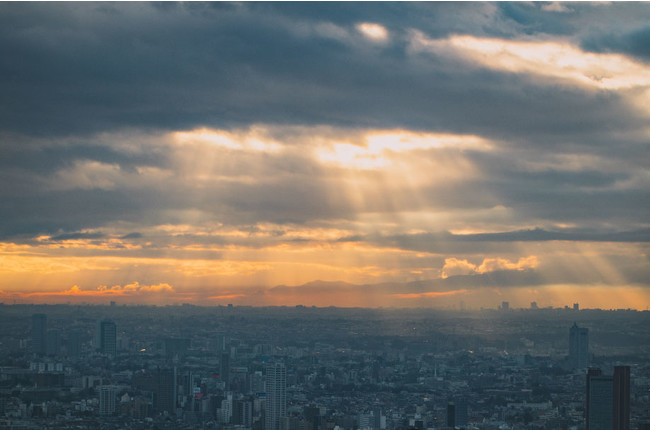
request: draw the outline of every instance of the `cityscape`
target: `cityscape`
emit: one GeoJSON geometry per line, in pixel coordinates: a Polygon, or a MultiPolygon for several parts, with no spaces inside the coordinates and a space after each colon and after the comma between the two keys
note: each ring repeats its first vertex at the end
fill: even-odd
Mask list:
{"type": "Polygon", "coordinates": [[[250,430],[564,429],[650,429],[650,315],[648,311],[579,309],[579,305],[553,309],[513,309],[504,302],[500,308],[472,311],[294,307],[196,306],[120,306],[113,302],[109,305],[0,305],[0,429],[66,429],[87,428],[120,429],[156,428],[250,430]]]}
{"type": "Polygon", "coordinates": [[[650,430],[650,1],[363,1],[340,2],[266,1],[38,2],[0,0],[0,430],[72,429],[129,430],[650,430]]]}

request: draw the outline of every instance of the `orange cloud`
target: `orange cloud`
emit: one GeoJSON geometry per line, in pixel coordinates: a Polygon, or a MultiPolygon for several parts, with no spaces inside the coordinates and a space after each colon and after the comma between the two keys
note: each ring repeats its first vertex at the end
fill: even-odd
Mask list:
{"type": "Polygon", "coordinates": [[[440,292],[431,292],[417,293],[397,294],[393,294],[392,296],[403,299],[416,299],[434,297],[449,296],[459,294],[464,294],[468,292],[465,288],[460,290],[455,290],[440,292]]]}
{"type": "Polygon", "coordinates": [[[223,295],[211,296],[206,299],[209,299],[218,300],[233,299],[242,297],[246,297],[246,295],[244,294],[225,294],[223,295]]]}
{"type": "Polygon", "coordinates": [[[0,299],[29,299],[33,300],[39,298],[46,299],[58,297],[83,297],[87,298],[108,297],[132,297],[144,294],[155,293],[175,293],[173,287],[168,284],[164,283],[153,285],[141,285],[137,282],[123,286],[117,285],[109,286],[99,286],[93,290],[83,290],[76,285],[64,291],[47,291],[25,292],[14,292],[0,291],[0,299]]]}
{"type": "Polygon", "coordinates": [[[464,259],[450,258],[445,259],[445,264],[442,270],[442,277],[446,278],[451,276],[477,274],[482,274],[496,271],[507,270],[515,270],[519,271],[523,270],[532,269],[538,266],[539,262],[536,256],[533,255],[521,258],[515,262],[502,258],[485,258],[480,265],[476,265],[464,259]]]}

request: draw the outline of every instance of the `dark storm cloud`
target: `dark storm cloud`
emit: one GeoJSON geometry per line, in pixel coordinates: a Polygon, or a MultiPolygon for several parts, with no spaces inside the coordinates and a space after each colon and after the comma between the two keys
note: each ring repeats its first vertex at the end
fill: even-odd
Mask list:
{"type": "Polygon", "coordinates": [[[501,6],[507,13],[497,12],[479,28],[473,25],[488,4],[455,5],[366,4],[318,6],[330,12],[304,18],[306,5],[282,5],[242,4],[216,8],[209,5],[155,7],[145,4],[5,4],[1,15],[0,90],[4,106],[0,121],[2,129],[28,133],[61,134],[92,132],[122,127],[189,128],[201,125],[228,126],[258,122],[397,127],[475,132],[491,136],[546,132],[552,126],[558,133],[578,129],[596,135],[606,117],[609,129],[625,129],[640,121],[617,97],[539,87],[521,77],[445,64],[436,58],[407,58],[405,40],[408,28],[415,27],[438,37],[457,32],[485,34],[483,29],[512,18],[512,8],[522,9],[523,5],[501,6]],[[330,14],[346,30],[359,40],[353,25],[360,20],[395,21],[388,45],[375,47],[315,34],[311,26],[327,21],[330,14]],[[438,26],[443,19],[455,16],[454,25],[438,26]],[[431,21],[416,16],[423,9],[431,21]]]}
{"type": "Polygon", "coordinates": [[[594,52],[616,52],[626,54],[637,58],[640,60],[650,62],[650,26],[645,26],[628,32],[603,34],[593,35],[583,40],[582,47],[587,50],[594,52]]]}
{"type": "Polygon", "coordinates": [[[573,241],[590,242],[650,243],[650,229],[645,229],[630,231],[606,232],[584,231],[567,229],[567,231],[551,231],[537,228],[535,229],[521,230],[497,233],[465,234],[460,235],[444,231],[440,232],[409,234],[386,236],[377,235],[371,236],[352,236],[340,239],[340,241],[357,242],[366,241],[377,246],[396,247],[403,249],[425,252],[462,255],[488,253],[498,244],[501,252],[510,252],[516,249],[516,243],[521,242],[573,241]]]}
{"type": "Polygon", "coordinates": [[[121,239],[138,239],[143,237],[144,236],[140,233],[138,232],[134,232],[122,236],[121,239]]]}
{"type": "MultiPolygon", "coordinates": [[[[99,228],[114,221],[158,223],[185,222],[176,210],[196,210],[223,222],[241,225],[265,222],[302,224],[312,220],[354,220],[358,211],[375,212],[427,209],[487,209],[500,205],[516,210],[518,220],[621,223],[630,232],[647,221],[648,191],[641,186],[615,187],[647,167],[646,138],[617,137],[648,124],[644,113],[628,104],[626,94],[540,80],[527,74],[492,70],[429,52],[409,52],[410,31],[415,28],[432,39],[458,34],[533,40],[546,35],[569,35],[598,52],[613,50],[642,56],[647,27],[597,39],[580,20],[601,16],[597,26],[609,29],[608,18],[617,7],[603,6],[608,15],[599,15],[598,6],[565,4],[566,12],[545,12],[546,3],[189,3],[182,4],[152,3],[0,3],[0,213],[2,237],[29,234],[75,234],[82,229],[99,228]],[[444,186],[432,181],[414,195],[403,191],[387,197],[380,190],[359,209],[344,197],[344,184],[305,157],[264,157],[264,162],[217,166],[225,176],[233,171],[252,172],[265,180],[253,183],[211,183],[209,190],[193,188],[177,176],[149,187],[129,188],[125,182],[57,189],[43,189],[61,169],[73,169],[77,162],[93,161],[114,167],[119,174],[138,181],[137,167],[173,168],[173,154],[145,144],[136,151],[125,150],[120,141],[97,144],[99,135],[116,131],[150,133],[199,127],[245,127],[255,124],[327,125],[344,128],[403,128],[472,134],[496,140],[499,150],[492,154],[465,152],[482,177],[444,186]],[[595,168],[527,170],[516,159],[534,160],[549,153],[574,155],[585,152],[617,161],[624,166],[606,171],[595,168]],[[383,45],[364,39],[354,26],[360,22],[379,22],[391,33],[383,45]]],[[[648,15],[648,5],[621,5],[622,15],[636,23],[648,15]]],[[[492,236],[488,239],[503,242],[503,237],[492,236]]]]}
{"type": "Polygon", "coordinates": [[[105,236],[101,233],[91,233],[78,232],[74,233],[66,233],[51,237],[49,240],[52,241],[65,241],[69,240],[92,239],[99,239],[105,236]]]}

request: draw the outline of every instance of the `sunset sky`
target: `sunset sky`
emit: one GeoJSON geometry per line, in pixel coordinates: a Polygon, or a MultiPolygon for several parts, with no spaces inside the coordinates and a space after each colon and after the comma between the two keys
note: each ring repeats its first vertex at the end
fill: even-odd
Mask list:
{"type": "Polygon", "coordinates": [[[19,303],[218,304],[394,307],[493,308],[507,300],[512,307],[565,306],[648,309],[650,300],[650,3],[183,3],[4,3],[0,3],[0,303],[19,303]]]}

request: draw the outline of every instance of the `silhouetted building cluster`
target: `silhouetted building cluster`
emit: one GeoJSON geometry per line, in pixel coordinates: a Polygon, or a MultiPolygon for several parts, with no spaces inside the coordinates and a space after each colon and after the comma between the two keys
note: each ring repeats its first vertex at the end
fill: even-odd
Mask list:
{"type": "Polygon", "coordinates": [[[22,347],[30,368],[0,367],[0,429],[4,419],[18,419],[41,427],[55,421],[83,428],[97,428],[112,423],[118,428],[203,428],[227,430],[348,430],[465,429],[494,430],[505,427],[524,430],[578,429],[595,430],[643,430],[650,413],[640,413],[650,400],[650,366],[621,366],[614,361],[602,361],[600,344],[595,345],[589,370],[589,329],[579,326],[567,312],[565,321],[549,344],[538,348],[537,341],[551,336],[534,337],[542,325],[538,321],[523,329],[530,315],[543,315],[544,309],[525,310],[519,321],[518,310],[502,307],[491,315],[502,325],[496,331],[483,320],[470,321],[465,315],[451,321],[396,317],[379,331],[377,321],[369,321],[363,330],[357,326],[364,319],[326,318],[327,312],[296,308],[297,317],[287,318],[279,310],[272,325],[254,310],[227,308],[211,327],[208,310],[199,318],[188,309],[173,308],[188,321],[161,313],[161,321],[174,321],[172,326],[146,316],[140,330],[122,323],[129,310],[115,306],[94,318],[81,315],[70,324],[40,312],[25,319],[25,341],[14,347],[12,361],[22,347]],[[419,334],[445,323],[451,335],[419,334]],[[510,329],[514,335],[495,347],[494,335],[510,329]],[[304,316],[315,313],[325,320],[315,322],[304,316]],[[559,344],[553,357],[545,352],[559,344]],[[487,334],[484,342],[476,334],[482,330],[487,334]],[[384,329],[395,330],[395,335],[381,334],[384,329]]]}

